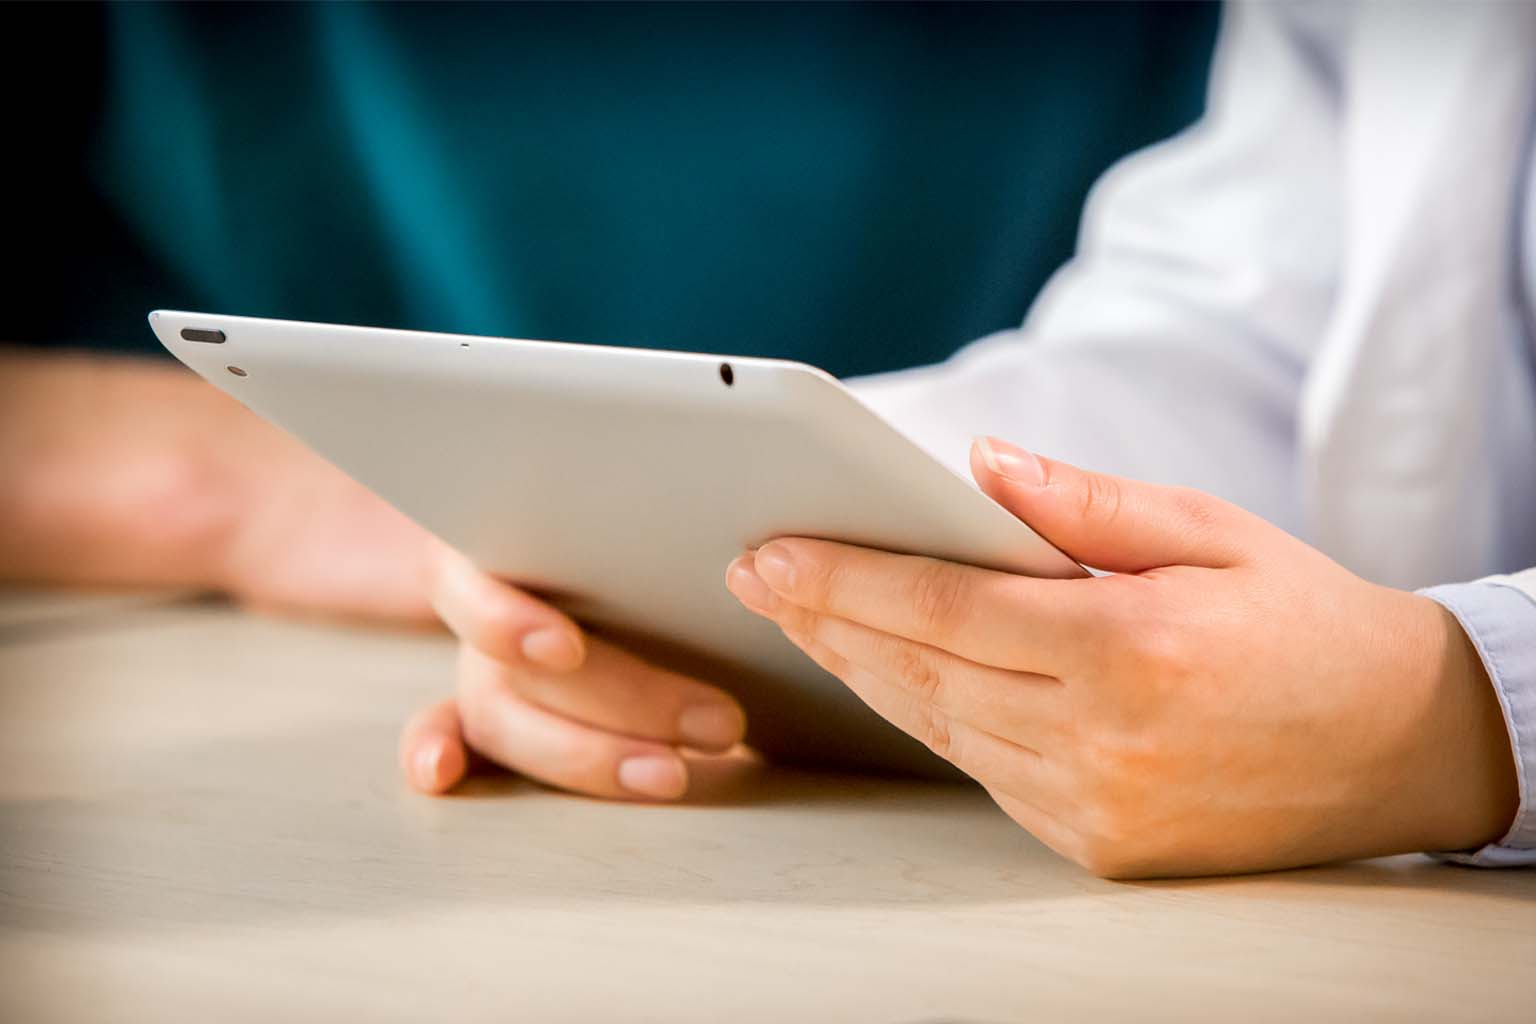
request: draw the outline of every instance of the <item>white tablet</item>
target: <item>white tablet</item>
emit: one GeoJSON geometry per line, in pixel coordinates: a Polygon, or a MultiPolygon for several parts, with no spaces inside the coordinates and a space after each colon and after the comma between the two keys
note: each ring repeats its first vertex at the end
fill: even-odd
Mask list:
{"type": "Polygon", "coordinates": [[[952,771],[915,741],[883,721],[760,618],[742,608],[723,586],[726,565],[745,549],[787,535],[818,537],[1047,577],[1080,577],[1085,571],[970,484],[914,445],[827,374],[808,365],[782,361],[158,311],[149,316],[156,337],[182,362],[263,417],[288,431],[480,566],[548,598],[594,629],[733,692],[748,710],[749,742],[777,758],[801,763],[946,775],[952,771]]]}

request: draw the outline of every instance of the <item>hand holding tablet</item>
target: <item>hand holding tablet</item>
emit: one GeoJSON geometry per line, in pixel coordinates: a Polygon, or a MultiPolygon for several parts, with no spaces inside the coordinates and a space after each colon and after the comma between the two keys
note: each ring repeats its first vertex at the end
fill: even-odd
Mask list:
{"type": "Polygon", "coordinates": [[[184,363],[259,414],[293,434],[457,550],[488,579],[514,581],[525,609],[528,592],[596,634],[592,652],[625,652],[672,674],[717,682],[746,710],[750,743],[783,760],[954,776],[953,769],[879,717],[769,625],[742,609],[722,585],[723,568],[741,551],[780,536],[811,536],[1039,576],[1080,577],[1084,571],[987,497],[919,449],[823,372],[797,363],[553,343],[495,339],[161,311],[150,316],[155,335],[184,363]]]}
{"type": "Polygon", "coordinates": [[[462,737],[503,764],[562,787],[607,796],[675,798],[688,784],[678,748],[721,749],[749,722],[751,739],[781,759],[972,776],[1029,832],[1101,875],[1130,876],[1255,870],[1413,850],[1475,848],[1506,833],[1520,799],[1499,699],[1462,627],[1430,598],[1368,583],[1268,522],[1206,494],[1094,474],[990,440],[973,449],[972,470],[990,501],[921,453],[819,372],[791,364],[160,313],[156,331],[189,365],[312,444],[453,545],[439,557],[436,606],[461,637],[460,705],[440,704],[416,722],[405,742],[446,755],[428,774],[449,782],[463,771],[462,737]],[[1072,558],[1115,572],[1090,579],[1072,558]]]}

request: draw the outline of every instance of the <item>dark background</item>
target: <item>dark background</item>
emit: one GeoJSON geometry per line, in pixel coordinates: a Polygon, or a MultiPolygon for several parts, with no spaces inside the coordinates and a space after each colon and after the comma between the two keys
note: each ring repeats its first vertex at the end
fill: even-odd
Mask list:
{"type": "Polygon", "coordinates": [[[6,99],[7,342],[153,350],[144,314],[155,307],[802,358],[843,375],[937,360],[972,338],[1018,323],[1044,279],[1068,256],[1086,189],[1120,155],[1176,132],[1199,114],[1218,10],[1210,5],[1097,4],[945,5],[8,5],[0,13],[13,58],[1,70],[6,99]]]}

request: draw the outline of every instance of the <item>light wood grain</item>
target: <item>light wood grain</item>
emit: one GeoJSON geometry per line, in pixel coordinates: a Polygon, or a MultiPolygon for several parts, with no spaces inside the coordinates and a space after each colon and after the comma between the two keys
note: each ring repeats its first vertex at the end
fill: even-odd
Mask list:
{"type": "Polygon", "coordinates": [[[458,797],[435,801],[405,793],[394,775],[395,729],[413,703],[447,687],[451,650],[440,638],[267,622],[215,607],[148,607],[93,629],[7,633],[0,662],[0,1020],[308,1019],[598,1021],[1277,1020],[1297,1017],[1509,1021],[1536,1017],[1536,873],[1463,870],[1412,857],[1246,879],[1127,885],[1096,881],[1037,845],[971,788],[786,773],[707,779],[693,805],[671,808],[608,804],[551,793],[511,779],[483,780],[458,797]]]}

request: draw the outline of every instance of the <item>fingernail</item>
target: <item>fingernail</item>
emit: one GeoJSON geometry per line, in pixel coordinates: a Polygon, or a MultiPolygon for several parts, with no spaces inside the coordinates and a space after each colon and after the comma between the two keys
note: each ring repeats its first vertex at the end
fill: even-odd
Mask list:
{"type": "Polygon", "coordinates": [[[438,783],[438,770],[444,754],[444,745],[439,739],[426,742],[413,756],[413,772],[418,787],[428,791],[436,790],[438,783]]]}
{"type": "Polygon", "coordinates": [[[1035,455],[1000,439],[984,437],[977,440],[985,465],[994,473],[1014,482],[1031,486],[1038,486],[1044,483],[1045,477],[1043,465],[1035,455]]]}
{"type": "Polygon", "coordinates": [[[686,769],[678,758],[659,755],[640,755],[620,761],[617,774],[620,785],[630,792],[657,799],[673,799],[682,795],[687,787],[686,769]]]}
{"type": "Polygon", "coordinates": [[[678,730],[685,743],[702,750],[721,750],[731,746],[741,739],[744,729],[744,718],[741,711],[733,705],[721,702],[693,705],[683,710],[678,719],[678,730]]]}
{"type": "Polygon", "coordinates": [[[583,659],[581,642],[567,629],[555,626],[535,630],[522,638],[520,648],[524,656],[531,662],[555,671],[568,671],[577,668],[583,659]]]}
{"type": "Polygon", "coordinates": [[[772,543],[759,549],[755,555],[754,564],[756,572],[761,579],[778,592],[792,592],[796,574],[794,560],[783,544],[772,543]]]}
{"type": "Polygon", "coordinates": [[[732,563],[727,574],[727,587],[746,607],[760,614],[766,615],[771,614],[776,602],[776,597],[772,591],[757,574],[749,557],[743,556],[732,563]]]}

